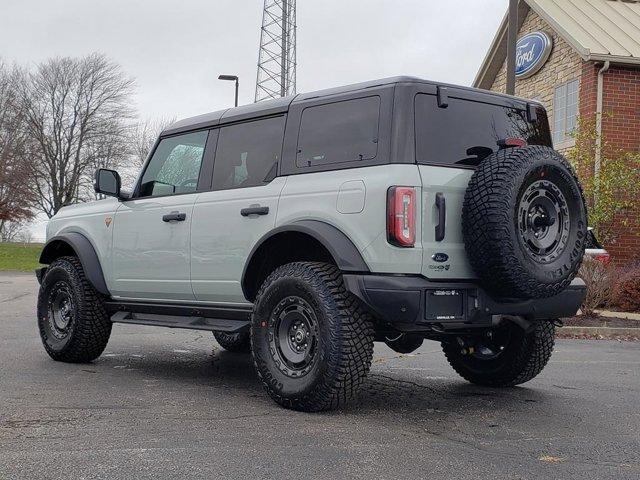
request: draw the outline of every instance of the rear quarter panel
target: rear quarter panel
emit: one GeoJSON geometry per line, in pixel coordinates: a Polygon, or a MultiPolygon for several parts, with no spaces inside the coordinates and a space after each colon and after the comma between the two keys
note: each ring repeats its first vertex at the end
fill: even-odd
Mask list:
{"type": "MultiPolygon", "coordinates": [[[[358,249],[372,272],[385,273],[419,274],[422,266],[421,232],[418,228],[415,248],[401,248],[390,245],[387,241],[386,230],[386,199],[388,187],[394,185],[415,187],[420,199],[421,183],[417,165],[385,165],[294,175],[289,176],[280,198],[276,222],[276,226],[286,225],[300,220],[317,220],[331,224],[347,235],[358,249]]],[[[420,205],[418,205],[418,219],[422,214],[420,205]]]]}

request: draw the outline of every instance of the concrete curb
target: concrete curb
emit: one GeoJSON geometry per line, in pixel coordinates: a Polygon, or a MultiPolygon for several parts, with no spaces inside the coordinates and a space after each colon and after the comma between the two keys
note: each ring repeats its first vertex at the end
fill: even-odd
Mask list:
{"type": "Polygon", "coordinates": [[[557,330],[558,336],[584,336],[609,338],[632,337],[640,338],[640,328],[596,327],[570,326],[566,326],[557,330]]]}
{"type": "Polygon", "coordinates": [[[616,318],[620,318],[632,320],[636,320],[640,321],[640,313],[620,312],[601,310],[595,310],[596,313],[604,317],[616,318]]]}

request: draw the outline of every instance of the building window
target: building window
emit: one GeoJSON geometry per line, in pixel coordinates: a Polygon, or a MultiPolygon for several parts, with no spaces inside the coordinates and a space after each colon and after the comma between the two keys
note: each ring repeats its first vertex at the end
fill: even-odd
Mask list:
{"type": "Polygon", "coordinates": [[[578,111],[578,90],[579,80],[574,80],[555,88],[553,111],[554,122],[553,135],[554,144],[562,144],[572,139],[572,132],[575,130],[578,111]]]}

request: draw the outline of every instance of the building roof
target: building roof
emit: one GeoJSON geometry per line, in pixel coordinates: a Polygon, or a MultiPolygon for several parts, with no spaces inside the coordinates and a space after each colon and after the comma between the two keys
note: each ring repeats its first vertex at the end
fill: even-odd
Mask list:
{"type": "MultiPolygon", "coordinates": [[[[586,61],[607,61],[620,64],[640,64],[640,0],[520,0],[519,11],[519,27],[521,27],[525,16],[531,9],[546,22],[586,61]]],[[[490,88],[506,57],[507,27],[507,16],[506,14],[472,85],[481,88],[490,88]]]]}

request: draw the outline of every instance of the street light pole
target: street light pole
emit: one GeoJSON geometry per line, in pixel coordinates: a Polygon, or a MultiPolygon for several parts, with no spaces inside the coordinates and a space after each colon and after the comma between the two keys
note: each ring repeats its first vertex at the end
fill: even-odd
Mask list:
{"type": "Polygon", "coordinates": [[[219,75],[218,79],[221,80],[230,81],[234,81],[235,83],[235,107],[239,106],[238,105],[239,85],[239,77],[234,75],[219,75]]]}
{"type": "Polygon", "coordinates": [[[515,80],[516,58],[517,29],[518,19],[518,6],[519,0],[509,0],[508,22],[507,43],[507,55],[506,78],[506,93],[510,95],[515,95],[515,80]]]}

